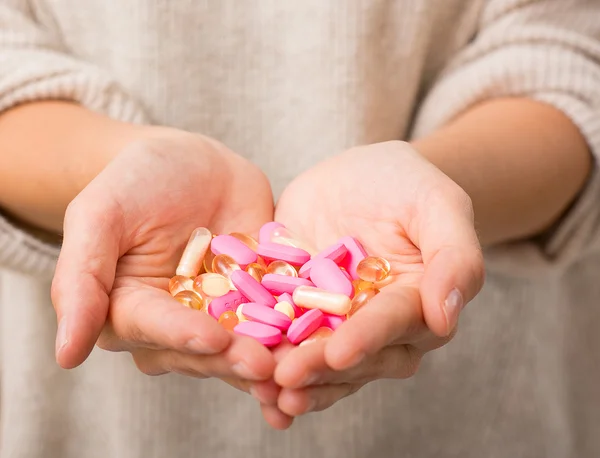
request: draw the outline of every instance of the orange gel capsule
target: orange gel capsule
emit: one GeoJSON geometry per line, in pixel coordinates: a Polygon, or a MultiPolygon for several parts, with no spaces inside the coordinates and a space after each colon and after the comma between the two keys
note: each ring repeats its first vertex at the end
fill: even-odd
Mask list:
{"type": "Polygon", "coordinates": [[[320,327],[306,339],[300,343],[300,346],[306,345],[317,341],[323,339],[329,338],[333,333],[333,329],[326,327],[320,327]]]}
{"type": "Polygon", "coordinates": [[[193,231],[183,253],[176,270],[176,274],[192,278],[198,275],[201,268],[206,253],[212,239],[212,233],[206,228],[200,227],[193,231]]]}
{"type": "Polygon", "coordinates": [[[257,256],[257,260],[256,263],[259,264],[266,272],[267,267],[267,263],[261,256],[257,256]]]}
{"type": "Polygon", "coordinates": [[[375,288],[368,288],[370,289],[365,289],[356,294],[351,303],[351,307],[347,314],[347,318],[349,318],[357,312],[361,308],[365,305],[374,297],[381,291],[375,288]]]}
{"type": "Polygon", "coordinates": [[[357,294],[362,291],[366,289],[370,289],[374,288],[374,284],[371,282],[369,282],[359,279],[352,281],[353,285],[355,294],[357,294]]]}
{"type": "Polygon", "coordinates": [[[203,264],[204,269],[206,273],[213,273],[213,261],[215,257],[215,255],[210,249],[206,252],[203,264]]]}
{"type": "Polygon", "coordinates": [[[222,325],[221,326],[227,330],[232,331],[239,322],[238,317],[235,312],[231,311],[226,311],[222,313],[217,322],[222,325]]]}
{"type": "Polygon", "coordinates": [[[250,263],[246,268],[246,272],[250,274],[253,278],[259,282],[261,282],[263,277],[266,273],[266,271],[264,267],[257,263],[250,263]]]}
{"type": "Polygon", "coordinates": [[[173,297],[178,293],[185,290],[193,290],[193,283],[194,283],[192,279],[186,276],[176,275],[170,279],[169,284],[169,291],[173,297]]]}
{"type": "Polygon", "coordinates": [[[286,227],[279,227],[274,229],[271,235],[270,241],[274,243],[300,248],[308,252],[311,256],[316,254],[317,250],[307,242],[305,241],[299,236],[286,227]]]}
{"type": "Polygon", "coordinates": [[[236,263],[234,259],[227,255],[223,254],[219,254],[213,259],[212,266],[212,272],[219,274],[229,279],[232,273],[237,270],[241,270],[240,266],[236,263]]]}
{"type": "Polygon", "coordinates": [[[230,283],[229,279],[219,274],[213,273],[205,273],[195,278],[193,285],[193,289],[198,292],[202,293],[213,298],[222,296],[230,291],[230,283]]]}
{"type": "Polygon", "coordinates": [[[248,235],[241,233],[234,232],[229,234],[230,236],[234,237],[239,240],[256,253],[258,246],[258,242],[252,237],[248,235]]]}
{"type": "Polygon", "coordinates": [[[298,277],[298,273],[296,269],[290,264],[284,261],[276,260],[269,264],[267,269],[267,273],[272,274],[283,275],[287,276],[298,277]]]}
{"type": "Polygon", "coordinates": [[[175,295],[174,298],[183,305],[189,308],[197,310],[204,310],[204,300],[197,292],[188,290],[184,290],[175,295]]]}
{"type": "Polygon", "coordinates": [[[368,256],[359,262],[356,269],[357,274],[359,278],[365,281],[374,283],[375,282],[379,282],[384,280],[388,277],[391,268],[389,262],[382,257],[368,256]]]}

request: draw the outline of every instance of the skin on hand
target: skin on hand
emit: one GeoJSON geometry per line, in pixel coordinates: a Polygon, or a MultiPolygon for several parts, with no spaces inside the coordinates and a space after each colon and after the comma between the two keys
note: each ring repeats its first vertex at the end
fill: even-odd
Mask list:
{"type": "Polygon", "coordinates": [[[291,423],[291,416],[326,408],[371,380],[385,377],[402,378],[413,374],[423,353],[444,344],[452,337],[460,308],[478,291],[483,281],[483,264],[472,224],[472,206],[475,210],[479,239],[486,245],[530,237],[545,231],[564,213],[583,187],[592,167],[590,150],[577,126],[562,112],[547,104],[523,98],[489,100],[468,110],[431,135],[417,140],[413,145],[419,153],[448,176],[430,171],[436,168],[422,159],[414,161],[407,144],[381,144],[358,149],[319,165],[296,180],[278,203],[277,218],[322,247],[332,241],[332,235],[355,235],[363,240],[369,252],[388,257],[401,272],[394,284],[389,286],[351,320],[343,324],[328,341],[292,350],[276,369],[275,380],[285,386],[276,401],[263,402],[263,413],[271,425],[282,429],[291,423]],[[438,305],[450,287],[454,291],[443,303],[456,305],[449,309],[438,305]],[[310,201],[318,203],[315,209],[306,207],[310,201]],[[355,154],[355,162],[343,161],[355,154]],[[449,182],[449,176],[461,189],[449,182]]]}
{"type": "Polygon", "coordinates": [[[84,362],[97,340],[101,348],[113,351],[130,351],[141,372],[154,375],[169,372],[176,372],[197,377],[210,376],[262,380],[272,377],[275,363],[270,351],[252,339],[227,332],[210,316],[181,306],[167,291],[168,280],[172,276],[190,233],[198,226],[208,227],[216,234],[235,230],[253,233],[264,223],[272,219],[273,206],[271,189],[264,175],[254,166],[213,140],[179,131],[160,129],[157,135],[130,144],[69,204],[64,221],[64,241],[52,287],[52,296],[59,322],[56,358],[61,367],[72,368],[84,362]]]}
{"type": "Polygon", "coordinates": [[[454,334],[461,309],[479,292],[484,280],[483,258],[474,226],[472,208],[467,193],[404,142],[389,142],[355,148],[322,163],[298,177],[286,190],[277,205],[276,219],[322,250],[346,234],[357,237],[369,253],[389,259],[394,275],[393,281],[351,319],[343,323],[329,339],[300,347],[282,350],[274,376],[275,382],[283,387],[277,399],[265,399],[262,411],[270,425],[279,428],[286,427],[292,417],[311,411],[325,409],[370,381],[382,378],[407,378],[416,372],[423,354],[448,342],[454,334]]]}

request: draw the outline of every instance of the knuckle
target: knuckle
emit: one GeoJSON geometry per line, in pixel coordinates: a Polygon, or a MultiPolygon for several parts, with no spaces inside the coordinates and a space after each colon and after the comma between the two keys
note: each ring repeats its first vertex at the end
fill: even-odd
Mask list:
{"type": "Polygon", "coordinates": [[[392,378],[399,379],[406,379],[414,376],[417,372],[421,362],[422,354],[420,351],[413,347],[408,345],[402,345],[394,348],[391,358],[387,362],[388,366],[385,371],[386,375],[392,378]]]}
{"type": "Polygon", "coordinates": [[[103,350],[112,352],[116,352],[125,351],[118,339],[114,338],[114,336],[106,335],[105,333],[101,333],[96,343],[97,347],[103,350]]]}
{"type": "Polygon", "coordinates": [[[136,366],[139,371],[146,375],[151,376],[156,376],[165,374],[169,372],[166,368],[162,367],[155,358],[150,355],[146,354],[132,354],[133,359],[136,366]]]}
{"type": "Polygon", "coordinates": [[[421,363],[422,359],[422,353],[415,348],[411,346],[406,346],[406,360],[404,365],[405,371],[403,378],[409,378],[413,376],[417,373],[421,363]]]}
{"type": "Polygon", "coordinates": [[[136,303],[132,307],[121,310],[119,307],[111,306],[109,312],[110,322],[114,324],[118,337],[126,341],[136,344],[146,345],[148,342],[145,334],[140,327],[140,322],[134,318],[140,313],[144,313],[140,303],[136,303]]]}
{"type": "MultiPolygon", "coordinates": [[[[174,329],[179,328],[181,323],[186,319],[187,313],[187,309],[182,307],[175,307],[165,312],[162,318],[165,329],[174,329]]],[[[190,335],[187,333],[172,333],[169,337],[167,342],[165,342],[168,346],[174,349],[180,349],[184,348],[190,339],[190,335]]],[[[141,339],[142,335],[137,337],[141,339]]]]}

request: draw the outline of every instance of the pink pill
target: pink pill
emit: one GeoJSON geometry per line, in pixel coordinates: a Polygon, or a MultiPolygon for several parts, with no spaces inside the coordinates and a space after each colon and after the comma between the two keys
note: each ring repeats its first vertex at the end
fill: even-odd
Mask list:
{"type": "Polygon", "coordinates": [[[299,318],[294,320],[288,330],[287,335],[289,341],[293,344],[297,344],[304,340],[320,327],[323,319],[323,314],[319,309],[314,309],[307,312],[299,318]]]}
{"type": "Polygon", "coordinates": [[[283,331],[287,330],[291,326],[292,320],[288,316],[274,309],[264,305],[253,303],[246,303],[243,307],[243,314],[247,319],[275,327],[283,331]]]}
{"type": "Polygon", "coordinates": [[[312,259],[307,262],[298,270],[298,274],[300,278],[304,278],[306,279],[310,278],[310,271],[313,264],[313,260],[312,259]]]}
{"type": "Polygon", "coordinates": [[[352,283],[340,269],[334,261],[326,258],[313,260],[313,265],[311,269],[310,277],[315,286],[330,292],[343,294],[349,296],[351,296],[353,292],[353,287],[352,283]]]}
{"type": "Polygon", "coordinates": [[[329,314],[324,314],[324,315],[321,326],[331,328],[329,329],[336,330],[345,320],[346,322],[346,318],[345,316],[341,316],[329,314]]]}
{"type": "Polygon", "coordinates": [[[346,236],[339,240],[340,243],[344,244],[348,251],[346,255],[339,265],[345,268],[354,280],[359,278],[357,274],[356,269],[361,260],[367,257],[367,253],[358,240],[350,236],[346,236]]]}
{"type": "Polygon", "coordinates": [[[241,267],[257,261],[257,254],[240,240],[230,235],[220,235],[213,238],[211,244],[211,250],[215,255],[224,254],[229,256],[235,260],[241,267]]]}
{"type": "Polygon", "coordinates": [[[212,299],[207,308],[208,313],[214,318],[218,320],[221,315],[226,311],[231,311],[235,312],[237,308],[240,304],[248,302],[248,299],[239,291],[232,291],[224,295],[213,299],[212,299]]]}
{"type": "Polygon", "coordinates": [[[270,242],[272,233],[275,229],[280,227],[284,227],[284,225],[280,223],[276,222],[271,222],[264,224],[261,228],[259,232],[259,243],[266,243],[270,242]]]}
{"type": "Polygon", "coordinates": [[[325,258],[330,259],[337,264],[343,260],[346,255],[348,250],[343,243],[337,243],[320,252],[312,258],[325,258]]]}
{"type": "Polygon", "coordinates": [[[280,330],[272,326],[257,322],[249,321],[244,321],[235,326],[234,331],[235,333],[253,338],[264,345],[270,347],[278,345],[282,339],[282,334],[280,330]]]}
{"type": "Polygon", "coordinates": [[[232,272],[230,279],[236,288],[247,298],[254,302],[272,307],[274,307],[277,302],[273,295],[249,274],[241,270],[232,272]]]}
{"type": "Polygon", "coordinates": [[[340,270],[348,280],[352,282],[352,278],[348,272],[344,269],[343,268],[341,269],[340,270]]]}
{"type": "Polygon", "coordinates": [[[259,244],[257,251],[259,255],[269,260],[282,260],[296,266],[300,266],[310,260],[310,254],[306,251],[302,249],[290,246],[269,242],[259,244]]]}
{"type": "Polygon", "coordinates": [[[310,270],[313,264],[314,260],[319,259],[325,258],[333,260],[337,265],[342,261],[347,254],[348,250],[344,244],[340,243],[336,243],[313,256],[311,260],[304,264],[299,271],[299,276],[303,278],[310,278],[310,270]]]}
{"type": "Polygon", "coordinates": [[[284,275],[272,274],[267,274],[263,276],[261,283],[270,293],[277,295],[284,293],[292,294],[296,287],[301,286],[313,286],[312,282],[306,279],[284,275]]]}
{"type": "Polygon", "coordinates": [[[283,293],[278,297],[278,301],[281,302],[287,302],[291,304],[294,310],[294,314],[295,318],[297,318],[304,314],[304,309],[303,309],[299,307],[294,303],[292,295],[289,293],[283,293]]]}

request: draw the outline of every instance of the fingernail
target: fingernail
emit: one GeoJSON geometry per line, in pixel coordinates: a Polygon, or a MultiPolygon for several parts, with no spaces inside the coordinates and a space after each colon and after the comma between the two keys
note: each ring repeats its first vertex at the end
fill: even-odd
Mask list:
{"type": "Polygon", "coordinates": [[[215,354],[219,352],[213,348],[208,347],[205,341],[198,337],[196,337],[189,340],[185,345],[187,349],[194,353],[199,354],[215,354]]]}
{"type": "Polygon", "coordinates": [[[244,379],[251,380],[260,380],[260,377],[259,377],[249,369],[247,365],[242,360],[232,366],[232,370],[235,374],[244,379]]]}
{"type": "Polygon", "coordinates": [[[59,323],[58,326],[55,345],[55,353],[57,357],[61,350],[66,346],[68,342],[67,337],[67,327],[66,318],[62,318],[59,323]]]}
{"type": "Polygon", "coordinates": [[[464,302],[462,295],[459,290],[455,288],[449,294],[443,305],[443,310],[446,318],[447,324],[447,335],[453,330],[457,323],[460,312],[463,308],[464,302]]]}

